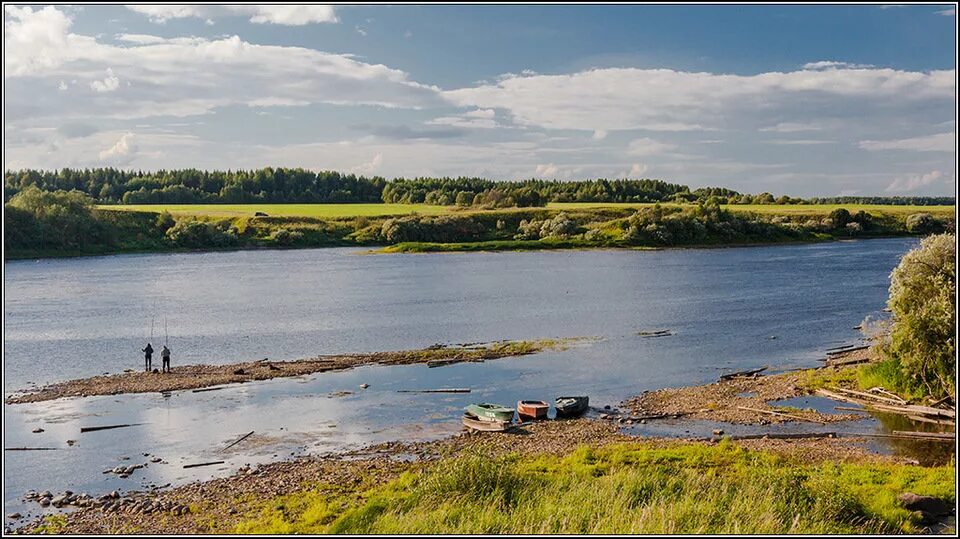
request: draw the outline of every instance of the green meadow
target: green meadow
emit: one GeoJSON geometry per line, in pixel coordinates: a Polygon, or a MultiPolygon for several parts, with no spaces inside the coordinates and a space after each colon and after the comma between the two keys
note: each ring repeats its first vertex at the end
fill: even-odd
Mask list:
{"type": "Polygon", "coordinates": [[[429,215],[441,214],[450,211],[451,207],[420,204],[409,204],[351,203],[349,204],[163,204],[123,205],[99,205],[97,209],[161,213],[165,211],[175,215],[190,215],[218,217],[236,217],[253,216],[258,211],[273,217],[304,217],[327,218],[356,217],[362,216],[373,217],[416,214],[429,215]]]}

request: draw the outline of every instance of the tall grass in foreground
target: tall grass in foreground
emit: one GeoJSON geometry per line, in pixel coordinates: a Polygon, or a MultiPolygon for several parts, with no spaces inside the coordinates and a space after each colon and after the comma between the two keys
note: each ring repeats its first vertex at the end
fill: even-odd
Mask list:
{"type": "Polygon", "coordinates": [[[277,498],[234,530],[251,533],[793,533],[891,533],[915,530],[912,515],[895,504],[897,494],[908,491],[954,499],[954,468],[924,468],[903,465],[803,464],[765,453],[746,451],[726,442],[716,446],[680,444],[657,448],[642,444],[626,444],[597,448],[581,448],[562,458],[547,456],[521,458],[516,455],[495,458],[477,453],[445,460],[405,474],[386,485],[359,493],[323,493],[318,491],[277,498]]]}

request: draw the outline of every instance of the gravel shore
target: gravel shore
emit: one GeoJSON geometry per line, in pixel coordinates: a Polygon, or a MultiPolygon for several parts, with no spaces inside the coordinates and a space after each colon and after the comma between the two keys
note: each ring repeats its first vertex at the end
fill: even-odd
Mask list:
{"type": "MultiPolygon", "coordinates": [[[[801,370],[766,376],[761,375],[738,377],[705,385],[663,389],[646,393],[626,400],[623,405],[636,416],[646,416],[663,414],[678,415],[691,419],[709,420],[737,424],[763,424],[799,421],[805,420],[823,424],[861,419],[859,414],[824,414],[813,410],[781,409],[771,406],[768,402],[809,395],[810,391],[803,387],[801,370]],[[769,412],[777,412],[788,415],[779,415],[769,412]]],[[[859,350],[845,354],[837,354],[835,360],[870,359],[871,351],[859,350]]]]}
{"type": "Polygon", "coordinates": [[[134,371],[61,382],[11,395],[5,399],[5,404],[18,404],[44,401],[67,397],[81,397],[135,393],[162,392],[202,388],[282,377],[293,377],[321,372],[343,370],[369,364],[392,365],[406,365],[438,361],[448,363],[478,361],[533,354],[549,349],[562,349],[579,338],[530,341],[506,341],[468,345],[443,346],[439,345],[420,350],[321,356],[310,359],[287,361],[270,361],[266,360],[220,365],[191,365],[175,367],[169,373],[134,371]]]}

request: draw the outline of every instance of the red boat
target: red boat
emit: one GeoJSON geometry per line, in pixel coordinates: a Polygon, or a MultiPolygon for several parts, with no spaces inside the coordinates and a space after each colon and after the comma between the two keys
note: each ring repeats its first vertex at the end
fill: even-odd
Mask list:
{"type": "Polygon", "coordinates": [[[549,408],[549,406],[546,402],[540,401],[522,400],[517,402],[517,410],[518,414],[521,418],[534,419],[546,419],[549,408]]]}

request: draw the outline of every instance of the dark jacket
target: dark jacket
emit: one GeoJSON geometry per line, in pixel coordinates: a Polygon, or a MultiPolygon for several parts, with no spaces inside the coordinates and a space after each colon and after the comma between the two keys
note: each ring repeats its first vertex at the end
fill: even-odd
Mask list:
{"type": "Polygon", "coordinates": [[[151,347],[149,343],[146,348],[142,349],[143,352],[147,355],[152,355],[153,351],[154,351],[152,347],[151,347]]]}

